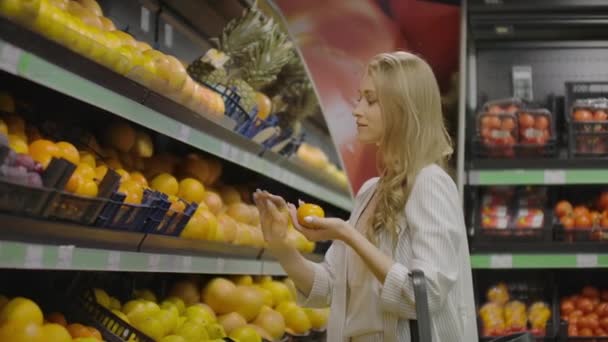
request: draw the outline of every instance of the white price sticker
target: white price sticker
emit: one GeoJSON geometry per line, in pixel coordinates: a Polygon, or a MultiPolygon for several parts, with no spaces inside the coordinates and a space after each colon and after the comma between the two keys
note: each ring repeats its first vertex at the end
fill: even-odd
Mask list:
{"type": "Polygon", "coordinates": [[[190,256],[184,256],[182,259],[182,269],[185,271],[191,271],[192,267],[192,257],[190,256]]]}
{"type": "Polygon", "coordinates": [[[513,263],[512,260],[512,255],[510,254],[494,254],[496,255],[491,255],[490,260],[490,264],[491,268],[503,269],[508,268],[512,268],[513,263]]]}
{"type": "Polygon", "coordinates": [[[1,69],[12,74],[17,74],[18,66],[20,58],[22,54],[22,50],[9,44],[5,43],[0,43],[0,69],[1,69]]]}
{"type": "Polygon", "coordinates": [[[179,125],[178,139],[183,142],[188,142],[189,136],[190,138],[191,129],[189,126],[182,124],[179,125]]]}
{"type": "Polygon", "coordinates": [[[223,273],[225,270],[225,259],[223,258],[218,258],[217,261],[216,268],[216,272],[219,273],[223,273]]]}
{"type": "Polygon", "coordinates": [[[113,251],[108,253],[107,267],[105,268],[108,270],[118,270],[120,269],[120,265],[121,253],[116,251],[113,251]]]}
{"type": "Polygon", "coordinates": [[[172,47],[173,41],[173,28],[170,24],[166,23],[165,22],[164,29],[164,42],[167,47],[172,47]]]}
{"type": "Polygon", "coordinates": [[[592,268],[597,267],[598,263],[598,256],[595,254],[577,254],[576,257],[576,261],[577,267],[582,268],[592,268]]]}
{"type": "Polygon", "coordinates": [[[240,151],[236,148],[234,147],[230,144],[223,142],[222,141],[221,149],[222,155],[224,158],[235,162],[241,164],[243,163],[239,158],[240,151]]]}
{"type": "Polygon", "coordinates": [[[58,253],[57,268],[64,269],[69,269],[72,265],[72,261],[74,246],[72,245],[66,245],[64,246],[59,246],[58,251],[58,253]]]}
{"type": "Polygon", "coordinates": [[[148,256],[148,265],[149,269],[153,271],[157,271],[160,263],[160,255],[156,254],[152,254],[148,256]]]}
{"type": "Polygon", "coordinates": [[[41,268],[42,266],[43,247],[39,245],[28,245],[26,250],[25,261],[25,268],[41,268]]]}
{"type": "Polygon", "coordinates": [[[565,184],[566,182],[566,172],[563,170],[545,170],[544,173],[544,183],[547,184],[565,184]]]}
{"type": "Polygon", "coordinates": [[[147,8],[142,6],[141,9],[140,26],[141,30],[145,32],[145,33],[149,32],[150,28],[150,12],[147,8]]]}

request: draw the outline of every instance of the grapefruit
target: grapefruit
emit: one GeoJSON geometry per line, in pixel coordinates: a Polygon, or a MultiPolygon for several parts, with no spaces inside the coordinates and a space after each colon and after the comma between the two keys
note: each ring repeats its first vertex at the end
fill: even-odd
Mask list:
{"type": "Polygon", "coordinates": [[[31,300],[23,297],[16,297],[11,300],[4,306],[0,312],[0,325],[9,324],[24,326],[30,324],[34,324],[41,325],[43,322],[43,316],[42,312],[37,304],[31,300]]]}
{"type": "MultiPolygon", "coordinates": [[[[200,302],[200,293],[198,288],[194,282],[186,280],[182,280],[175,283],[172,288],[170,292],[170,297],[175,297],[181,299],[186,306],[189,306],[196,303],[200,302]]],[[[175,301],[175,299],[172,300],[175,301]]]]}
{"type": "Polygon", "coordinates": [[[263,295],[259,290],[252,286],[246,286],[240,285],[235,288],[234,294],[234,299],[237,304],[235,310],[238,313],[242,316],[249,322],[255,319],[259,314],[261,309],[264,304],[264,300],[263,295]]]}
{"type": "Polygon", "coordinates": [[[234,311],[234,306],[238,299],[236,297],[236,287],[232,282],[224,278],[216,278],[209,282],[202,293],[203,301],[212,308],[215,313],[220,314],[225,314],[234,311]]]}
{"type": "Polygon", "coordinates": [[[269,334],[271,338],[270,340],[278,340],[284,335],[286,326],[285,325],[285,321],[282,315],[276,311],[269,308],[266,308],[260,312],[260,313],[253,323],[254,324],[262,328],[269,334]]]}
{"type": "Polygon", "coordinates": [[[222,316],[218,317],[218,321],[222,326],[226,334],[230,334],[233,331],[239,328],[247,325],[246,321],[239,313],[233,312],[222,316]]]}
{"type": "Polygon", "coordinates": [[[235,329],[229,334],[229,337],[240,342],[262,342],[262,338],[255,328],[251,326],[246,325],[235,329]]]}

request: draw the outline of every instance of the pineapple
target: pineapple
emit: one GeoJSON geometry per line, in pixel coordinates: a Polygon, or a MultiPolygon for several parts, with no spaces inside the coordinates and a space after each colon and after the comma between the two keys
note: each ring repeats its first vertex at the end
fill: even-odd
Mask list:
{"type": "Polygon", "coordinates": [[[293,46],[288,37],[284,33],[280,32],[278,25],[275,30],[266,36],[256,45],[252,49],[248,50],[247,56],[244,60],[244,78],[254,89],[258,90],[266,86],[275,81],[282,68],[290,62],[295,54],[293,46]]]}
{"type": "Polygon", "coordinates": [[[260,12],[255,3],[252,7],[246,10],[241,17],[231,20],[224,29],[220,37],[213,39],[218,49],[212,49],[204,56],[193,62],[188,68],[189,74],[196,80],[214,85],[222,83],[235,90],[241,96],[240,105],[248,113],[252,111],[256,104],[256,92],[276,80],[281,70],[288,62],[292,61],[295,55],[293,45],[272,18],[268,18],[260,12]],[[224,54],[228,59],[221,58],[224,54]]]}
{"type": "Polygon", "coordinates": [[[240,78],[234,78],[229,80],[227,84],[229,88],[235,88],[235,91],[239,94],[240,98],[239,104],[243,109],[246,113],[250,113],[256,105],[256,91],[246,82],[240,78]]]}

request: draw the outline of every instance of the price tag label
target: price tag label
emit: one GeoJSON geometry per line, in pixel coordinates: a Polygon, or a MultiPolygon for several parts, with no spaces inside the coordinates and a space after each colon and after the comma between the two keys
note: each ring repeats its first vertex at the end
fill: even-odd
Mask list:
{"type": "Polygon", "coordinates": [[[73,245],[66,245],[64,246],[59,246],[58,253],[57,268],[63,269],[67,269],[71,268],[72,264],[72,260],[74,247],[73,245]]]}
{"type": "Polygon", "coordinates": [[[508,268],[512,268],[513,263],[512,260],[512,255],[510,254],[497,254],[495,255],[491,255],[490,262],[491,269],[492,268],[496,268],[501,269],[508,268]]]}
{"type": "Polygon", "coordinates": [[[547,184],[565,184],[566,182],[566,172],[563,170],[545,170],[544,173],[544,183],[547,184]]]}
{"type": "Polygon", "coordinates": [[[192,269],[192,257],[190,256],[184,256],[182,259],[182,269],[187,272],[191,271],[192,269]]]}
{"type": "Polygon", "coordinates": [[[1,69],[12,74],[17,74],[18,67],[19,61],[23,51],[18,48],[6,43],[0,43],[0,69],[1,69]]]}
{"type": "Polygon", "coordinates": [[[121,253],[116,251],[113,251],[108,253],[107,267],[105,268],[108,270],[119,270],[120,268],[121,253]]]}
{"type": "Polygon", "coordinates": [[[148,265],[149,269],[153,271],[157,271],[160,263],[160,255],[156,254],[152,254],[148,256],[148,265]]]}
{"type": "Polygon", "coordinates": [[[26,251],[25,260],[24,264],[25,268],[41,268],[42,266],[43,247],[39,245],[28,245],[26,251]]]}
{"type": "Polygon", "coordinates": [[[187,142],[190,136],[191,130],[191,128],[190,127],[186,125],[180,124],[179,126],[178,139],[183,142],[187,142]]]}
{"type": "Polygon", "coordinates": [[[147,8],[142,6],[141,9],[140,23],[140,27],[145,33],[149,32],[150,28],[150,12],[147,8]]]}
{"type": "Polygon", "coordinates": [[[240,152],[238,149],[227,143],[223,142],[221,146],[221,148],[222,156],[226,159],[233,161],[240,164],[244,164],[242,160],[239,160],[240,152]]]}
{"type": "Polygon", "coordinates": [[[578,254],[577,253],[576,258],[577,267],[582,268],[592,268],[597,267],[598,263],[598,256],[595,254],[578,254]]]}
{"type": "Polygon", "coordinates": [[[165,45],[168,47],[172,47],[173,41],[173,28],[170,24],[166,23],[165,22],[164,29],[164,34],[165,32],[164,39],[165,45]]]}
{"type": "Polygon", "coordinates": [[[225,259],[223,258],[217,258],[216,271],[218,273],[224,273],[225,271],[225,259]]]}

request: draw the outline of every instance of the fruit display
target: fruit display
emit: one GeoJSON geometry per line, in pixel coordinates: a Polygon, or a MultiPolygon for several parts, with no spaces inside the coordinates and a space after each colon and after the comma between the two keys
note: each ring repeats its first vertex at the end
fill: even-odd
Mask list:
{"type": "Polygon", "coordinates": [[[479,210],[482,229],[480,233],[484,235],[505,237],[508,236],[540,236],[539,230],[544,226],[545,219],[544,208],[547,201],[547,189],[542,187],[530,188],[496,187],[488,187],[481,192],[481,198],[479,210]]]}
{"type": "Polygon", "coordinates": [[[573,103],[570,114],[570,128],[574,146],[572,147],[575,155],[588,156],[600,156],[608,154],[608,99],[604,98],[598,98],[596,99],[579,99],[573,103]]]}
{"type": "Polygon", "coordinates": [[[296,157],[306,165],[316,170],[319,170],[343,188],[348,188],[348,180],[344,171],[339,169],[336,165],[330,162],[326,154],[319,148],[307,143],[302,143],[296,151],[296,157]]]}
{"type": "Polygon", "coordinates": [[[601,290],[596,287],[590,286],[585,286],[579,292],[569,296],[562,297],[560,303],[560,318],[568,323],[568,336],[577,337],[589,337],[593,336],[600,337],[608,337],[608,289],[601,290]]]}
{"type": "Polygon", "coordinates": [[[87,342],[104,341],[99,330],[93,327],[84,325],[76,322],[68,322],[63,314],[56,312],[51,312],[44,315],[39,305],[30,299],[22,297],[17,297],[10,299],[0,294],[0,341],[25,342],[87,342]]]}
{"type": "Polygon", "coordinates": [[[548,304],[542,301],[536,301],[529,303],[525,303],[512,297],[507,284],[501,282],[490,287],[486,292],[486,298],[487,302],[482,305],[479,310],[479,314],[481,325],[481,335],[485,337],[501,336],[524,331],[529,331],[536,336],[545,336],[547,325],[551,317],[551,310],[548,304]]]}
{"type": "Polygon", "coordinates": [[[1,3],[0,14],[23,25],[120,74],[130,78],[155,91],[168,97],[198,113],[219,116],[224,114],[224,103],[220,95],[202,85],[198,84],[191,79],[182,63],[174,57],[154,49],[145,42],[138,41],[128,33],[118,30],[109,18],[105,17],[99,4],[95,0],[80,1],[46,0],[24,1],[9,0],[1,3]]]}
{"type": "Polygon", "coordinates": [[[212,49],[205,55],[191,63],[188,67],[188,71],[195,80],[213,85],[222,84],[235,89],[240,97],[239,104],[246,113],[252,113],[257,105],[257,95],[256,90],[260,90],[274,81],[281,70],[290,60],[294,54],[293,46],[288,37],[274,21],[274,19],[265,15],[254,5],[244,11],[241,17],[231,20],[223,29],[221,35],[214,40],[218,49],[212,49]]]}
{"type": "Polygon", "coordinates": [[[280,341],[286,333],[296,336],[308,334],[313,329],[317,331],[325,329],[329,313],[328,309],[319,309],[301,308],[295,304],[294,284],[289,279],[275,280],[269,277],[254,278],[246,275],[227,278],[220,277],[211,279],[200,287],[198,280],[184,279],[173,283],[165,299],[158,298],[154,292],[148,289],[135,290],[132,298],[121,304],[117,299],[100,289],[94,289],[97,303],[108,309],[120,319],[156,341],[171,341],[180,337],[188,341],[215,341],[227,337],[243,342],[280,341]]]}
{"type": "MultiPolygon", "coordinates": [[[[116,193],[120,194],[125,205],[122,210],[149,205],[146,194],[151,191],[161,194],[171,205],[165,210],[164,219],[160,226],[176,221],[175,215],[190,217],[179,227],[169,227],[162,230],[155,229],[148,232],[173,235],[177,234],[184,238],[220,242],[262,248],[265,244],[260,226],[258,209],[251,202],[251,192],[245,188],[238,188],[222,182],[223,164],[217,158],[197,153],[190,153],[181,156],[164,152],[158,152],[149,133],[123,120],[114,119],[96,133],[84,132],[76,145],[65,141],[56,141],[44,130],[40,130],[15,113],[0,114],[0,127],[6,127],[6,134],[14,140],[4,139],[6,145],[13,147],[5,159],[5,165],[0,171],[10,179],[26,184],[42,185],[40,175],[52,158],[63,158],[77,166],[65,185],[65,191],[74,195],[95,198],[98,194],[100,183],[109,170],[115,171],[120,177],[116,193]]],[[[288,240],[299,250],[310,254],[316,246],[290,225],[288,240]]],[[[93,222],[82,222],[78,215],[76,221],[86,224],[93,222]]],[[[69,219],[68,215],[59,215],[63,219],[69,219]]],[[[60,130],[51,135],[62,135],[60,130]]],[[[44,127],[57,127],[47,123],[44,127]]]]}
{"type": "Polygon", "coordinates": [[[565,237],[566,241],[585,240],[603,241],[608,240],[608,191],[603,191],[597,196],[586,202],[581,200],[571,202],[567,200],[559,200],[554,207],[554,212],[555,216],[565,233],[565,237]]]}
{"type": "Polygon", "coordinates": [[[512,158],[516,155],[521,156],[535,156],[544,155],[548,153],[545,149],[546,145],[554,139],[553,124],[553,116],[547,109],[539,108],[530,108],[520,100],[514,98],[487,102],[483,107],[477,118],[477,135],[485,152],[480,151],[487,157],[501,157],[512,158]]]}

